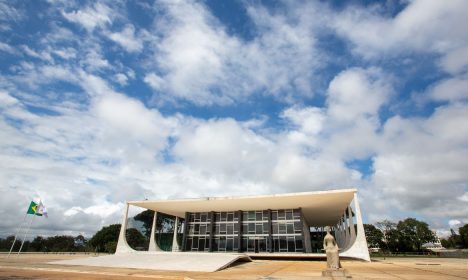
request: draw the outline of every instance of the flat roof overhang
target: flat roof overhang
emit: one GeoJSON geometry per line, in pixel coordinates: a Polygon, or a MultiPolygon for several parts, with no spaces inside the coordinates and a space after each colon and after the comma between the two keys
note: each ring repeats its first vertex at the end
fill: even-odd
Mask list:
{"type": "Polygon", "coordinates": [[[180,217],[184,217],[186,212],[234,211],[243,210],[241,211],[275,209],[289,209],[302,208],[303,215],[309,226],[323,226],[336,224],[353,199],[357,189],[343,189],[336,190],[309,192],[280,194],[272,195],[217,197],[210,197],[191,199],[161,200],[128,201],[128,204],[180,217]]]}

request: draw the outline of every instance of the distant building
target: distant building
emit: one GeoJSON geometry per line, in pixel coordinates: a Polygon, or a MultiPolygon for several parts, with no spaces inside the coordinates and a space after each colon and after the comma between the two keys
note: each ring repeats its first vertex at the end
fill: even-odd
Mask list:
{"type": "Polygon", "coordinates": [[[336,240],[340,249],[340,256],[356,258],[370,261],[356,189],[338,190],[270,195],[233,197],[211,197],[194,199],[129,201],[127,204],[116,253],[135,251],[128,244],[125,238],[128,216],[128,209],[130,205],[136,206],[155,211],[149,247],[149,251],[161,251],[160,246],[155,238],[157,213],[162,213],[173,216],[175,221],[175,229],[172,242],[172,251],[207,252],[231,252],[242,253],[255,256],[287,256],[324,257],[323,246],[324,226],[332,226],[336,240]]]}
{"type": "Polygon", "coordinates": [[[435,241],[433,242],[426,243],[422,245],[422,248],[433,251],[438,251],[445,250],[445,248],[443,247],[439,238],[437,235],[437,234],[434,230],[435,241]]]}

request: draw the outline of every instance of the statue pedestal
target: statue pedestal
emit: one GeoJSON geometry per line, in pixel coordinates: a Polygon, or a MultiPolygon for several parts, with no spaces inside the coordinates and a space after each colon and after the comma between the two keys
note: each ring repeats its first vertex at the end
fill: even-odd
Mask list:
{"type": "Polygon", "coordinates": [[[341,278],[352,278],[352,277],[348,272],[348,271],[342,268],[338,268],[340,269],[327,269],[322,271],[322,276],[326,277],[341,278]]]}

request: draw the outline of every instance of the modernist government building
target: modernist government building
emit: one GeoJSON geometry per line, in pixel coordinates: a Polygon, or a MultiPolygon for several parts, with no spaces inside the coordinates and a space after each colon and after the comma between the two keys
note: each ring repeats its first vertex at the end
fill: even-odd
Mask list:
{"type": "Polygon", "coordinates": [[[171,252],[205,252],[242,253],[251,256],[278,257],[324,257],[323,247],[324,227],[331,226],[340,251],[340,256],[370,261],[356,189],[337,190],[271,195],[231,197],[210,197],[194,199],[129,201],[126,207],[116,253],[129,252],[135,251],[128,244],[125,237],[127,226],[129,205],[136,206],[155,211],[149,246],[149,251],[161,251],[161,247],[155,238],[157,213],[173,216],[175,221],[171,252]]]}

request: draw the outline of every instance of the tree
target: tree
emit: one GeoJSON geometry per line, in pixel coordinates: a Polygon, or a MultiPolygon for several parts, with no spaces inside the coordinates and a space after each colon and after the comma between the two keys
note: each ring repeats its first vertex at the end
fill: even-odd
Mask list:
{"type": "Polygon", "coordinates": [[[148,249],[147,239],[136,229],[135,228],[131,228],[126,230],[126,236],[127,242],[131,247],[135,249],[146,250],[148,249]]]}
{"type": "Polygon", "coordinates": [[[364,228],[367,241],[369,249],[370,248],[381,248],[382,243],[383,245],[383,240],[384,236],[381,230],[377,229],[374,225],[370,224],[364,224],[364,228]]]}
{"type": "Polygon", "coordinates": [[[463,248],[468,248],[468,224],[465,224],[465,225],[459,228],[460,242],[463,248]]]}
{"type": "Polygon", "coordinates": [[[464,242],[462,234],[462,233],[465,234],[467,233],[465,231],[467,226],[466,225],[463,227],[459,228],[459,234],[456,233],[455,230],[451,229],[451,234],[448,238],[440,240],[443,247],[448,248],[467,248],[464,246],[464,242]]]}
{"type": "Polygon", "coordinates": [[[75,241],[74,237],[62,235],[63,236],[56,236],[48,237],[45,242],[47,250],[47,251],[52,252],[71,252],[75,251],[75,241]]]}
{"type": "Polygon", "coordinates": [[[120,230],[121,226],[120,224],[114,224],[112,225],[106,226],[104,227],[100,230],[89,240],[89,244],[95,248],[97,252],[107,252],[111,253],[115,252],[115,248],[114,246],[113,251],[109,251],[109,244],[106,248],[107,243],[113,242],[117,243],[120,230]]]}
{"type": "Polygon", "coordinates": [[[31,249],[37,252],[41,252],[46,251],[46,240],[41,236],[36,236],[31,243],[31,246],[30,244],[31,249]]]}
{"type": "Polygon", "coordinates": [[[396,230],[396,226],[397,224],[391,221],[387,220],[383,220],[383,221],[376,223],[376,227],[383,233],[383,241],[381,249],[384,250],[392,251],[396,251],[397,247],[398,239],[398,235],[396,230]]]}
{"type": "Polygon", "coordinates": [[[433,232],[429,228],[428,224],[424,222],[417,220],[413,218],[408,218],[397,223],[397,228],[399,235],[399,242],[400,248],[406,251],[420,251],[423,244],[430,242],[435,242],[435,237],[433,232]]]}
{"type": "Polygon", "coordinates": [[[149,238],[151,234],[151,231],[154,214],[154,211],[148,209],[136,215],[134,218],[136,220],[143,222],[144,232],[146,237],[149,238]]]}

